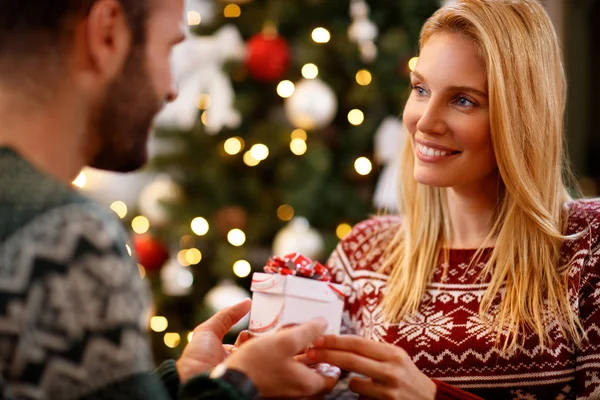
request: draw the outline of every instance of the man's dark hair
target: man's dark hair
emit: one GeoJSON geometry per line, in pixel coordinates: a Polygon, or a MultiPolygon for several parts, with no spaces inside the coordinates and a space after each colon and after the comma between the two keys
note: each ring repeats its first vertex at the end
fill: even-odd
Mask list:
{"type": "MultiPolygon", "coordinates": [[[[22,61],[38,61],[42,58],[56,60],[63,52],[65,45],[73,31],[74,24],[89,13],[93,4],[98,0],[0,0],[0,73],[8,72],[12,69],[20,69],[22,61]]],[[[151,0],[120,0],[125,12],[133,37],[134,46],[145,42],[145,28],[148,11],[148,4],[151,0]]]]}

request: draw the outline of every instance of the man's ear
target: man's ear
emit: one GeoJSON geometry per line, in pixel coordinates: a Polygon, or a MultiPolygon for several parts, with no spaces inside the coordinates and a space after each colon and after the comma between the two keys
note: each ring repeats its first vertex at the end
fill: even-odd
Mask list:
{"type": "Polygon", "coordinates": [[[94,2],[93,6],[88,15],[87,32],[87,38],[90,60],[94,69],[103,80],[111,80],[120,74],[123,66],[129,54],[132,44],[132,34],[124,11],[122,6],[118,0],[103,0],[94,2]]]}

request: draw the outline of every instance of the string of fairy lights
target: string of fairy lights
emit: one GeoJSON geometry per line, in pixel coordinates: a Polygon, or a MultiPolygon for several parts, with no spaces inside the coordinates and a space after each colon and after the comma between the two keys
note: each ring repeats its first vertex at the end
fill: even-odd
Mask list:
{"type": "MultiPolygon", "coordinates": [[[[249,167],[254,167],[269,158],[269,147],[262,143],[253,144],[248,150],[243,138],[236,136],[224,140],[220,146],[226,155],[235,156],[243,152],[242,161],[249,167]]],[[[193,245],[195,236],[187,235],[180,239],[180,250],[177,255],[177,260],[184,268],[199,264],[203,257],[201,251],[193,245]]],[[[166,317],[155,315],[149,319],[149,328],[156,333],[164,333],[163,341],[168,348],[176,348],[182,341],[181,335],[176,332],[167,332],[169,324],[166,317]]],[[[296,129],[291,132],[289,148],[293,155],[300,157],[308,151],[308,133],[302,129],[296,129]]],[[[197,237],[205,236],[210,230],[209,222],[203,216],[197,216],[190,223],[190,230],[197,237]]],[[[131,228],[136,234],[143,235],[151,229],[150,219],[142,215],[137,215],[131,221],[131,228]]],[[[243,246],[246,241],[246,234],[240,228],[230,229],[226,236],[229,244],[235,247],[243,246]]],[[[357,174],[365,176],[372,172],[372,161],[367,157],[361,156],[356,158],[353,166],[357,174]]],[[[325,45],[331,40],[331,33],[324,27],[315,27],[311,33],[311,38],[316,44],[325,45]]],[[[200,117],[201,122],[206,124],[207,112],[211,106],[211,96],[202,92],[197,99],[197,107],[202,113],[200,117]]],[[[234,262],[232,268],[235,275],[241,278],[247,277],[252,272],[252,265],[246,260],[241,259],[234,262]]],[[[289,80],[281,80],[276,87],[277,94],[284,99],[292,96],[295,91],[295,84],[289,80]]],[[[360,126],[365,120],[364,111],[352,108],[347,115],[347,121],[354,126],[360,126]]],[[[289,221],[295,216],[294,208],[288,204],[282,204],[276,211],[277,217],[283,221],[289,221]]],[[[308,80],[317,78],[320,69],[313,63],[307,63],[301,67],[301,75],[308,80]]],[[[355,76],[356,83],[361,86],[368,86],[374,80],[368,69],[360,69],[355,76]]],[[[238,4],[227,4],[222,11],[225,18],[238,18],[243,11],[238,4]]],[[[122,201],[115,201],[109,207],[122,219],[126,218],[129,212],[127,205],[122,201]]],[[[196,26],[202,23],[202,15],[197,11],[188,11],[186,20],[190,26],[196,26]]],[[[336,229],[336,236],[341,239],[351,232],[352,226],[347,223],[340,223],[336,229]]],[[[82,171],[72,183],[75,187],[84,188],[87,182],[86,172],[82,171]]],[[[408,69],[413,71],[419,58],[413,56],[408,63],[408,69]]],[[[146,274],[143,266],[138,264],[141,277],[144,278],[146,274]]],[[[189,331],[186,338],[189,342],[194,334],[189,331]]],[[[193,277],[186,283],[192,286],[193,277]]],[[[127,245],[127,251],[132,254],[131,249],[127,245]]]]}

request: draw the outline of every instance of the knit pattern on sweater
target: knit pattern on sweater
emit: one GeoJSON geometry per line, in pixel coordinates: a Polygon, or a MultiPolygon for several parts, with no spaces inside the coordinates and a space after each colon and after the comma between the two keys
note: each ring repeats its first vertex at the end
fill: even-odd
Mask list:
{"type": "Polygon", "coordinates": [[[342,331],[382,342],[392,343],[405,349],[419,368],[427,375],[486,398],[530,400],[539,399],[600,399],[600,245],[600,201],[580,200],[569,203],[568,234],[584,232],[582,236],[564,243],[561,252],[561,265],[568,265],[568,288],[572,306],[577,312],[589,339],[578,348],[561,334],[556,323],[547,324],[546,329],[553,341],[552,345],[542,349],[535,333],[527,334],[524,343],[508,354],[496,346],[496,333],[482,321],[479,310],[482,298],[490,282],[479,275],[492,250],[486,248],[480,261],[471,265],[476,250],[450,250],[448,265],[441,257],[421,302],[418,312],[404,318],[399,323],[388,323],[382,313],[382,299],[387,289],[388,273],[381,270],[383,253],[386,245],[400,228],[401,220],[396,216],[371,218],[356,225],[351,234],[338,244],[327,264],[333,275],[334,281],[346,285],[350,294],[346,300],[342,331]]]}

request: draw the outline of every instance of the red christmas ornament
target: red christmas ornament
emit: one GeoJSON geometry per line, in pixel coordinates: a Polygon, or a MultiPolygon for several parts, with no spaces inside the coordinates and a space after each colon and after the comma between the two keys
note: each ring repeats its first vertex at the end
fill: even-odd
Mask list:
{"type": "Polygon", "coordinates": [[[136,235],[133,239],[133,245],[140,264],[145,268],[147,272],[153,272],[157,271],[162,267],[169,257],[169,253],[167,247],[160,241],[147,234],[145,235],[136,235]]]}
{"type": "Polygon", "coordinates": [[[254,79],[265,82],[271,82],[282,78],[289,66],[290,62],[290,52],[288,44],[286,40],[277,34],[272,34],[258,33],[250,38],[247,44],[247,56],[246,63],[249,73],[254,79]]]}

